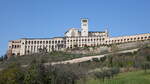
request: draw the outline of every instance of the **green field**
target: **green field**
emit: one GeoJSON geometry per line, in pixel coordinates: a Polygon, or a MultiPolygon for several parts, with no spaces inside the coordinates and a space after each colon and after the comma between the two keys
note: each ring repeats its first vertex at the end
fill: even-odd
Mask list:
{"type": "MultiPolygon", "coordinates": [[[[104,83],[102,80],[94,79],[90,79],[85,83],[88,84],[150,84],[150,70],[146,73],[143,72],[145,71],[141,71],[131,72],[121,73],[116,76],[112,79],[105,79],[104,83]]],[[[80,82],[79,84],[81,84],[80,82]]]]}

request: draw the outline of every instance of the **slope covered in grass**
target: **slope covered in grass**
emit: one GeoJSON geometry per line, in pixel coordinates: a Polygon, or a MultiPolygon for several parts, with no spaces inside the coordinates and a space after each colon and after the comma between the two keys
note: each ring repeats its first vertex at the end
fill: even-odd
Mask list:
{"type": "MultiPolygon", "coordinates": [[[[117,75],[117,76],[112,79],[105,79],[104,83],[103,81],[98,79],[94,79],[92,78],[87,81],[86,84],[150,84],[150,70],[146,73],[143,71],[139,71],[131,72],[121,73],[117,75]]],[[[77,83],[80,84],[82,83],[77,83]]]]}

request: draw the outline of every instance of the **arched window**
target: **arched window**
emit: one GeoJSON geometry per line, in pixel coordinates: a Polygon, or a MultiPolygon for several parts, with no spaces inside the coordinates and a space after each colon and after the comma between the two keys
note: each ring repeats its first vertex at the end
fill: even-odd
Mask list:
{"type": "Polygon", "coordinates": [[[52,44],[54,44],[54,41],[52,41],[52,44]]]}
{"type": "Polygon", "coordinates": [[[27,41],[24,43],[27,44],[27,41]]]}
{"type": "Polygon", "coordinates": [[[136,38],[133,39],[136,40],[136,38]]]}
{"type": "Polygon", "coordinates": [[[36,44],[36,41],[34,41],[34,44],[36,44]]]}
{"type": "Polygon", "coordinates": [[[140,38],[143,39],[143,37],[140,38]]]}
{"type": "Polygon", "coordinates": [[[45,44],[45,41],[43,41],[43,44],[45,44]]]}
{"type": "Polygon", "coordinates": [[[55,41],[55,44],[57,44],[57,41],[55,41]]]}
{"type": "Polygon", "coordinates": [[[60,43],[60,41],[57,42],[60,43]]]}
{"type": "Polygon", "coordinates": [[[37,44],[39,44],[39,41],[37,41],[37,44]]]}
{"type": "Polygon", "coordinates": [[[42,44],[42,41],[40,41],[40,44],[42,44]]]}
{"type": "Polygon", "coordinates": [[[33,41],[31,41],[31,44],[33,44],[33,41]]]}
{"type": "Polygon", "coordinates": [[[30,41],[28,41],[28,44],[30,44],[30,41]]]}
{"type": "Polygon", "coordinates": [[[46,44],[48,44],[48,41],[46,41],[46,44]]]}

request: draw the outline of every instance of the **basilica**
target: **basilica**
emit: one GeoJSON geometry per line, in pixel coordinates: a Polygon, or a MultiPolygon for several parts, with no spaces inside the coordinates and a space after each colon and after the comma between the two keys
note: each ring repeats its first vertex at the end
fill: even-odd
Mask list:
{"type": "Polygon", "coordinates": [[[109,32],[107,30],[101,31],[89,31],[88,23],[89,23],[88,19],[86,18],[82,18],[81,21],[81,28],[71,28],[67,31],[65,33],[64,37],[45,38],[23,38],[16,40],[10,40],[8,44],[8,56],[19,56],[29,54],[37,53],[41,51],[41,50],[45,50],[46,52],[57,51],[63,51],[67,49],[72,49],[78,47],[95,46],[108,45],[121,43],[132,42],[146,40],[150,40],[150,33],[141,34],[126,36],[115,37],[111,37],[109,36],[109,32]]]}

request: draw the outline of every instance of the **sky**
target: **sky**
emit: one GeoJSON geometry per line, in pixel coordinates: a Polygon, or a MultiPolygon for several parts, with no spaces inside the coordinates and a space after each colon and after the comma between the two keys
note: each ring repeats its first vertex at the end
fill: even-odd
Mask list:
{"type": "Polygon", "coordinates": [[[150,0],[0,0],[0,56],[4,55],[6,53],[8,45],[8,41],[11,40],[16,40],[22,38],[48,38],[60,36],[64,36],[64,32],[65,32],[70,28],[74,27],[75,28],[80,28],[80,19],[83,18],[88,18],[89,20],[89,30],[92,31],[102,31],[106,29],[106,25],[109,25],[107,29],[109,30],[110,34],[110,36],[116,36],[131,35],[143,33],[149,33],[150,31],[150,0]]]}

